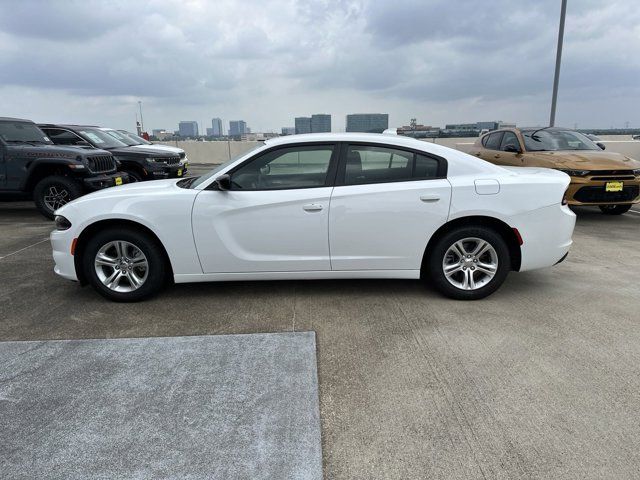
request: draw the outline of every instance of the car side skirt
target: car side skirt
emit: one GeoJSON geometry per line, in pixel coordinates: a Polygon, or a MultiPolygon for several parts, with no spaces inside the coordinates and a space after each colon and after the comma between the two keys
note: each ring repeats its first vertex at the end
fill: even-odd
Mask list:
{"type": "Polygon", "coordinates": [[[351,270],[349,271],[306,271],[272,272],[226,273],[190,274],[178,274],[174,275],[174,283],[208,282],[223,281],[262,280],[307,280],[330,279],[420,279],[420,270],[351,270]]]}

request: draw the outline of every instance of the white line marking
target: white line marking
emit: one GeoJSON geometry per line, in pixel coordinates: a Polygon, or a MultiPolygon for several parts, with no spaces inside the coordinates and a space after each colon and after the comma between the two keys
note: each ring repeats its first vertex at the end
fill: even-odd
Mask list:
{"type": "Polygon", "coordinates": [[[635,214],[640,215],[640,211],[633,210],[629,210],[630,213],[634,213],[635,214]]]}
{"type": "Polygon", "coordinates": [[[0,260],[1,260],[10,256],[14,255],[34,246],[38,245],[44,242],[49,241],[49,238],[47,238],[27,246],[16,251],[3,256],[0,256],[0,260]]]}

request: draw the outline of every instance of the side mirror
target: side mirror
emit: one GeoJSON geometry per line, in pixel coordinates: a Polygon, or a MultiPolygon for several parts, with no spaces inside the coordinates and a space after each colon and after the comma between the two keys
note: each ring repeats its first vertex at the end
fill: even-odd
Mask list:
{"type": "Polygon", "coordinates": [[[520,149],[513,145],[509,144],[504,146],[503,151],[511,153],[521,153],[520,150],[520,149]]]}
{"type": "Polygon", "coordinates": [[[597,142],[596,145],[601,148],[599,149],[605,150],[605,144],[601,142],[597,142]]]}
{"type": "Polygon", "coordinates": [[[230,190],[231,188],[231,178],[228,174],[225,174],[221,175],[215,179],[213,184],[214,190],[225,191],[230,190]]]}

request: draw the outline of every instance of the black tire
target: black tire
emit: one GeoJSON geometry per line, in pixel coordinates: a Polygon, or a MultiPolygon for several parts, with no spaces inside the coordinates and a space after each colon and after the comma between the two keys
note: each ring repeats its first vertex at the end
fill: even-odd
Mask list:
{"type": "Polygon", "coordinates": [[[125,170],[123,171],[129,175],[129,183],[134,183],[143,181],[144,179],[142,175],[136,171],[132,170],[125,170]]]}
{"type": "MultiPolygon", "coordinates": [[[[136,302],[150,297],[158,293],[165,284],[167,273],[167,266],[163,248],[156,239],[145,233],[132,228],[110,228],[99,232],[89,239],[83,250],[81,262],[85,277],[95,290],[106,298],[118,302],[136,302]],[[98,277],[95,264],[96,256],[100,249],[112,242],[117,241],[126,242],[138,248],[146,258],[148,269],[145,280],[138,288],[128,292],[122,292],[111,289],[98,277]]],[[[119,284],[125,287],[134,285],[127,276],[121,276],[119,284]]],[[[110,267],[100,267],[103,275],[108,276],[117,270],[110,267]]]]}
{"type": "Polygon", "coordinates": [[[603,205],[599,206],[602,213],[606,215],[620,215],[625,213],[629,211],[632,206],[630,203],[625,205],[603,205]]]}
{"type": "MultiPolygon", "coordinates": [[[[481,226],[458,227],[447,233],[438,240],[428,253],[427,264],[426,266],[428,277],[435,288],[447,297],[460,300],[476,300],[486,297],[496,291],[503,283],[511,269],[511,262],[509,250],[505,241],[499,233],[489,227],[481,226]],[[489,244],[493,249],[481,255],[478,259],[466,258],[461,259],[447,253],[455,243],[465,239],[479,239],[489,244]],[[459,279],[461,284],[464,280],[465,275],[469,275],[483,285],[471,290],[460,288],[449,281],[444,271],[444,266],[445,258],[455,270],[460,266],[452,278],[453,282],[459,279]],[[498,265],[492,278],[478,267],[478,261],[482,263],[491,257],[498,265]],[[465,268],[462,272],[463,262],[469,262],[465,268]]],[[[469,241],[464,245],[468,248],[473,249],[474,241],[469,241]]]]}
{"type": "Polygon", "coordinates": [[[83,195],[83,186],[76,180],[69,177],[55,175],[43,178],[35,186],[33,192],[33,196],[36,207],[46,218],[53,219],[55,209],[61,207],[63,203],[54,208],[55,204],[63,201],[67,203],[83,195]],[[51,199],[52,195],[55,190],[60,196],[60,200],[56,201],[51,199]]]}

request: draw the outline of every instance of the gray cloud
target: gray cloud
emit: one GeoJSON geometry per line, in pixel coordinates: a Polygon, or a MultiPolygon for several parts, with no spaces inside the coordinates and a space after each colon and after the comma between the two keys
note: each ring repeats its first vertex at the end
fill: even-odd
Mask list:
{"type": "MultiPolygon", "coordinates": [[[[412,115],[429,124],[507,117],[526,124],[544,121],[553,71],[559,1],[519,2],[500,0],[480,3],[470,0],[407,0],[398,2],[333,0],[291,2],[286,0],[204,1],[15,1],[0,19],[0,97],[12,115],[24,116],[20,109],[42,116],[58,108],[68,116],[86,117],[83,105],[99,105],[105,116],[92,121],[126,121],[140,98],[151,109],[154,126],[172,127],[181,118],[207,119],[213,116],[247,119],[255,128],[272,129],[291,124],[293,116],[321,109],[339,116],[333,124],[340,127],[340,117],[351,108],[361,111],[390,111],[393,124],[406,122],[412,115]],[[17,91],[34,98],[47,98],[47,105],[27,105],[12,98],[17,91]]],[[[632,0],[601,2],[591,0],[569,3],[558,116],[565,122],[607,126],[618,117],[640,125],[638,109],[640,68],[640,14],[632,0]],[[593,112],[585,111],[585,104],[593,105],[593,112]],[[579,102],[587,95],[590,102],[579,102]]]]}

